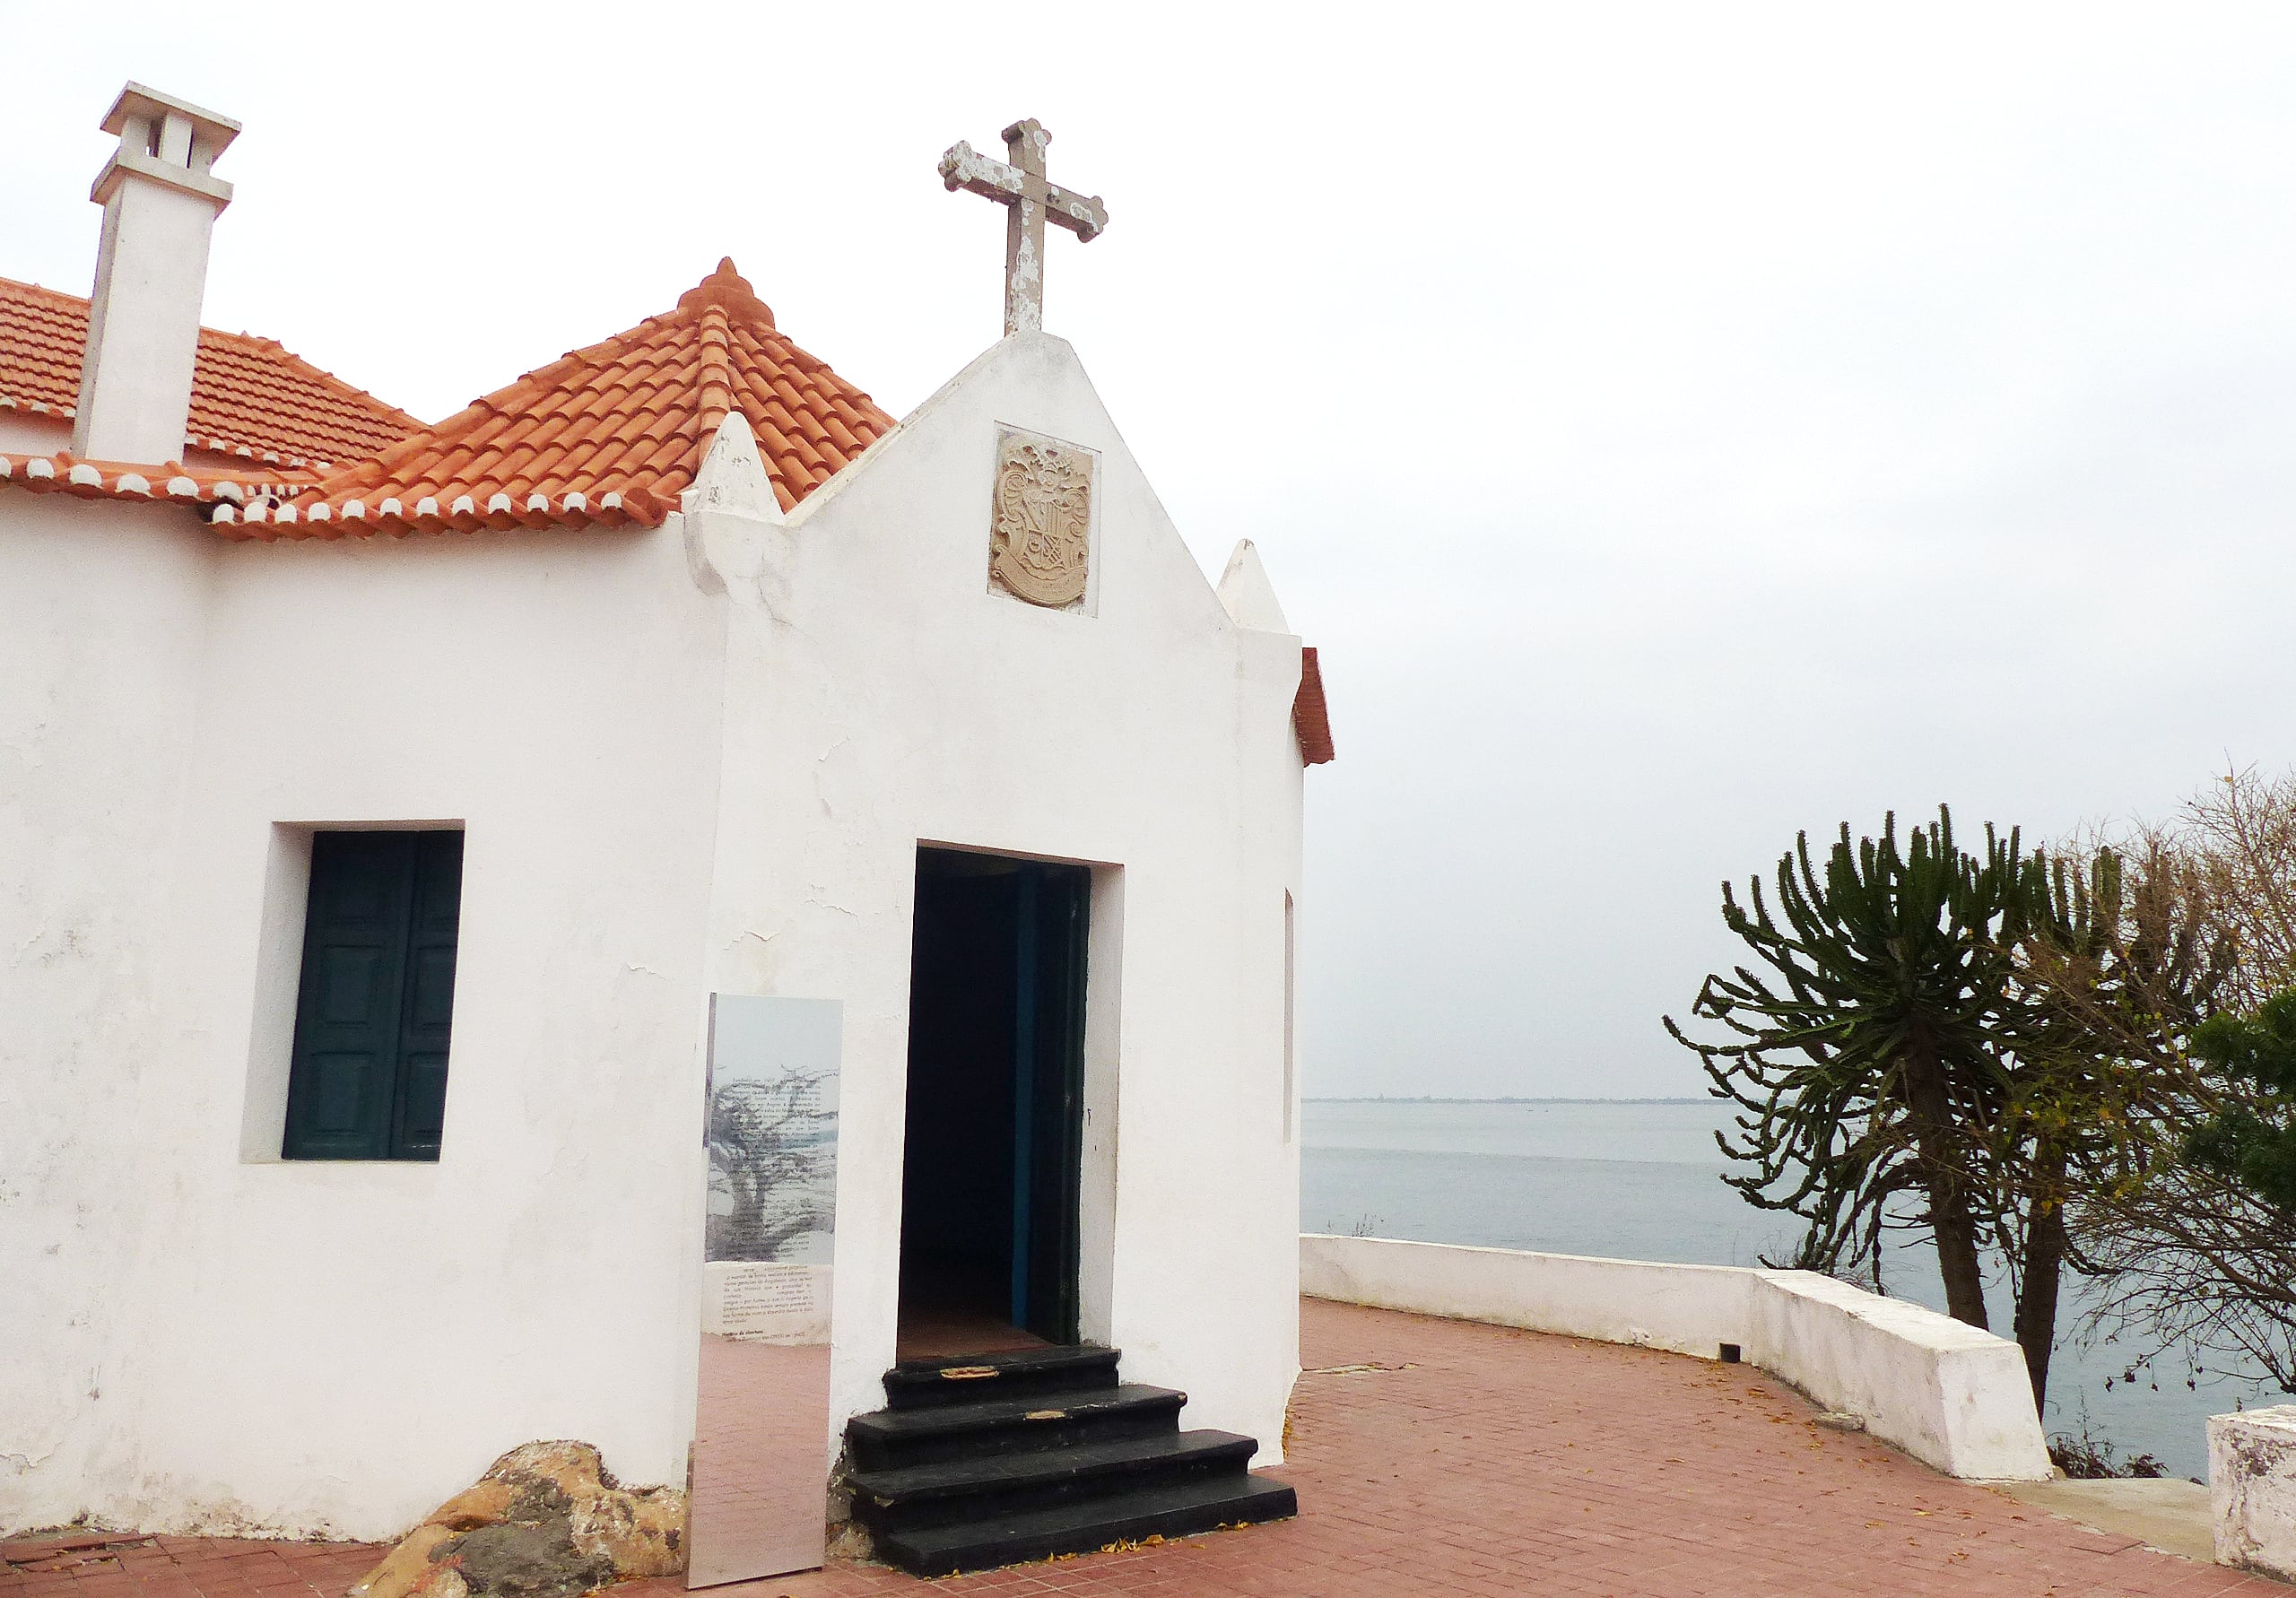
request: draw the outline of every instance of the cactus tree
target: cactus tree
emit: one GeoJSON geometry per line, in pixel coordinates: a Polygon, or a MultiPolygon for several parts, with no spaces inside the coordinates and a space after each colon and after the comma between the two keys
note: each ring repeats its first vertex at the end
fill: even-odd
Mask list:
{"type": "Polygon", "coordinates": [[[1742,906],[1731,884],[1723,884],[1723,917],[1753,959],[1703,982],[1692,1013],[1725,1029],[1724,1038],[1693,1038],[1666,1017],[1668,1032],[1700,1055],[1716,1095],[1735,1104],[1736,1135],[1717,1133],[1725,1154],[1746,1169],[1724,1178],[1757,1206],[1793,1212],[1808,1226],[1794,1264],[1834,1271],[1875,1263],[1884,1225],[1923,1224],[1934,1239],[1951,1315],[1976,1327],[1987,1324],[1979,1250],[1990,1224],[1987,1142],[2012,1092],[1999,1042],[2014,978],[2010,951],[2020,930],[2023,867],[2016,832],[2003,840],[1988,828],[1981,855],[1958,847],[1946,810],[1936,820],[1900,842],[1892,814],[1875,838],[1854,839],[1846,823],[1820,866],[1804,833],[1777,866],[1775,908],[1755,878],[1742,906]]]}

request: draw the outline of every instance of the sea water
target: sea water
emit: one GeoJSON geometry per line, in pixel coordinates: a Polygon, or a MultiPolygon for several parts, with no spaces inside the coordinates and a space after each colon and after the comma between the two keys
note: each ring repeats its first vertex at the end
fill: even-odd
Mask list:
{"type": "MultiPolygon", "coordinates": [[[[1799,1227],[1792,1217],[1754,1208],[1720,1179],[1730,1167],[1713,1134],[1727,1124],[1727,1106],[1700,1099],[1636,1101],[1492,1101],[1309,1100],[1302,1116],[1302,1228],[1310,1231],[1679,1263],[1753,1265],[1788,1255],[1799,1227]]],[[[2180,1356],[2164,1355],[2127,1379],[2139,1346],[2066,1342],[2053,1356],[2046,1429],[2109,1441],[2123,1458],[2150,1453],[2173,1474],[2205,1479],[2205,1417],[2237,1406],[2285,1401],[2274,1390],[2248,1381],[2191,1373],[2180,1356]]],[[[1932,1250],[1885,1244],[1884,1289],[1942,1311],[1944,1298],[1932,1250]]],[[[2005,1283],[1990,1292],[1996,1330],[2010,1325],[2005,1283]]],[[[2078,1283],[2068,1288],[2059,1335],[2070,1337],[2078,1283]]]]}

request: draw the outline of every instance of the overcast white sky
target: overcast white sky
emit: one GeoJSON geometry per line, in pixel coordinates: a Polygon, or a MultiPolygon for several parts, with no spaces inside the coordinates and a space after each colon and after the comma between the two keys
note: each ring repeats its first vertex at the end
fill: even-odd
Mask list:
{"type": "MultiPolygon", "coordinates": [[[[0,83],[0,274],[85,292],[99,213],[85,199],[109,142],[94,128],[132,76],[239,117],[248,130],[219,167],[239,198],[218,226],[205,317],[289,347],[427,418],[667,307],[726,253],[775,308],[783,327],[897,413],[906,411],[998,333],[1002,213],[944,192],[933,168],[958,138],[987,150],[1020,116],[1046,124],[1055,180],[1104,195],[1109,230],[1050,247],[1048,326],[1073,340],[1201,562],[1215,575],[1236,539],[1257,539],[1296,630],[1322,647],[1340,760],[1311,776],[1303,977],[1309,1092],[1625,1096],[1698,1092],[1702,1079],[1657,1025],[1727,952],[1717,914],[1718,880],[1767,868],[1799,829],[1931,808],[2052,834],[2084,821],[2169,807],[2229,760],[2281,768],[2296,760],[2296,13],[2283,6],[129,6],[80,11],[70,45],[12,61],[0,83]]],[[[0,0],[0,38],[57,39],[53,7],[0,0]]]]}

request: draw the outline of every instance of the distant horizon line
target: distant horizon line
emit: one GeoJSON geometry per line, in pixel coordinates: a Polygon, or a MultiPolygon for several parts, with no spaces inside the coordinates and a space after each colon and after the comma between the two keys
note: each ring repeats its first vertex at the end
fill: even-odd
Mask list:
{"type": "Polygon", "coordinates": [[[1303,1096],[1303,1103],[1427,1103],[1448,1104],[1701,1104],[1709,1102],[1712,1096],[1603,1097],[1540,1096],[1495,1096],[1475,1097],[1450,1096],[1354,1095],[1351,1096],[1303,1096]]]}

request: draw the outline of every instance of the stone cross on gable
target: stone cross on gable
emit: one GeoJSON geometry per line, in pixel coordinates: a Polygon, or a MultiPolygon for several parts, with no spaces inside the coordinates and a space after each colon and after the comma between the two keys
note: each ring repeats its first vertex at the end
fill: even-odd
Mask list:
{"type": "Polygon", "coordinates": [[[1042,329],[1042,262],[1048,218],[1088,242],[1107,227],[1107,211],[1099,196],[1083,196],[1048,182],[1045,176],[1045,153],[1051,136],[1036,120],[1022,120],[1003,130],[1010,162],[983,157],[961,140],[943,155],[938,169],[948,190],[965,189],[1008,206],[1004,334],[1042,329]]]}

